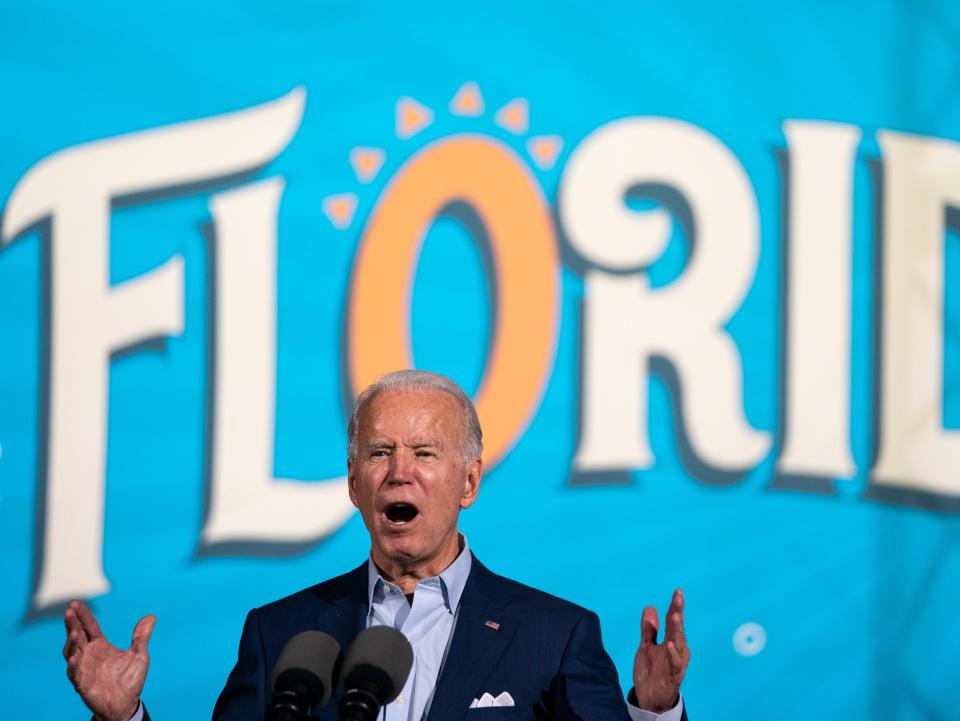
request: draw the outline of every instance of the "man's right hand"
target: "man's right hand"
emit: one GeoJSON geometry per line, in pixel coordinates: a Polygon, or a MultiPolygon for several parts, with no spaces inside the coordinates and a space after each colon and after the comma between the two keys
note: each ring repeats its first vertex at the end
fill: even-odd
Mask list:
{"type": "Polygon", "coordinates": [[[137,711],[149,664],[148,643],[156,621],[153,615],[146,616],[137,623],[129,649],[124,651],[112,645],[104,636],[94,615],[86,605],[79,601],[71,601],[64,615],[67,637],[63,652],[67,665],[67,675],[83,701],[94,714],[97,721],[128,721],[137,711]]]}

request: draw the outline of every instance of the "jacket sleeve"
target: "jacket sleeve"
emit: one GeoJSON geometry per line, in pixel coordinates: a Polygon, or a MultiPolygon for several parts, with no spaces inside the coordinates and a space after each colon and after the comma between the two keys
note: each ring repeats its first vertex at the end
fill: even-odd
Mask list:
{"type": "MultiPolygon", "coordinates": [[[[555,686],[554,701],[557,721],[630,721],[626,701],[620,687],[615,666],[603,647],[598,615],[587,610],[573,629],[563,654],[555,686]]],[[[681,721],[687,721],[685,707],[682,712],[681,721]]]]}
{"type": "Polygon", "coordinates": [[[599,621],[595,613],[586,611],[573,628],[563,653],[553,689],[555,715],[558,721],[630,721],[614,665],[602,644],[599,621]]]}
{"type": "Polygon", "coordinates": [[[267,706],[266,696],[269,685],[263,639],[261,633],[256,608],[248,613],[241,636],[237,660],[216,703],[212,716],[213,721],[261,721],[267,706]]]}

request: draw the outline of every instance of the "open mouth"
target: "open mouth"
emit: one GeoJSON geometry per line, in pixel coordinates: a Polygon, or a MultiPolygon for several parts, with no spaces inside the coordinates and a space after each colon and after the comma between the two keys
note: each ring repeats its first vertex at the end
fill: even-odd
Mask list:
{"type": "Polygon", "coordinates": [[[385,511],[385,515],[388,521],[392,524],[400,525],[408,523],[415,519],[419,512],[415,506],[405,503],[393,503],[388,506],[385,511]]]}

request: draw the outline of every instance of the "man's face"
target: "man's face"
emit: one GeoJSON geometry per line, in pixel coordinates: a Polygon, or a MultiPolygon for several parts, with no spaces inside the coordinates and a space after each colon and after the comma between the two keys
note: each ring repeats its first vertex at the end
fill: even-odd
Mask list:
{"type": "Polygon", "coordinates": [[[450,550],[456,548],[459,510],[470,506],[476,498],[482,473],[479,458],[468,463],[464,460],[464,430],[460,406],[454,397],[444,391],[432,390],[390,390],[378,392],[363,408],[359,417],[356,458],[348,464],[349,493],[352,502],[359,508],[371,538],[374,561],[383,568],[388,561],[407,567],[431,567],[438,560],[452,561],[450,550]]]}

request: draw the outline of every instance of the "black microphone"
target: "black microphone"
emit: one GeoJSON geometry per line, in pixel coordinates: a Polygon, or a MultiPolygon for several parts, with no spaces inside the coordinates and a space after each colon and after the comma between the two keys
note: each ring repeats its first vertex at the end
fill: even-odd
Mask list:
{"type": "Polygon", "coordinates": [[[413,651],[405,636],[390,626],[374,626],[363,631],[357,636],[347,652],[341,672],[341,685],[344,691],[339,704],[341,721],[375,721],[381,707],[393,701],[403,688],[413,663],[413,651]]]}
{"type": "Polygon", "coordinates": [[[273,694],[264,721],[304,721],[312,709],[324,707],[332,696],[333,682],[342,659],[340,644],[328,634],[318,631],[304,631],[292,637],[285,646],[275,666],[272,677],[273,694]]]}

